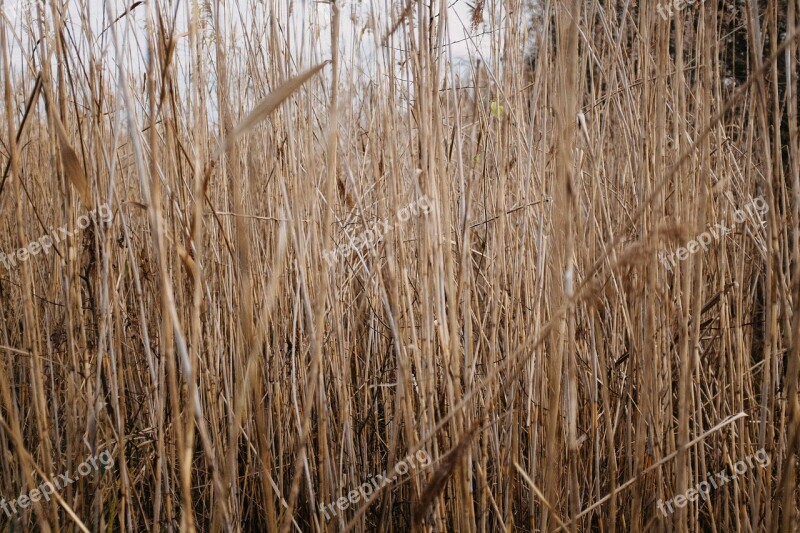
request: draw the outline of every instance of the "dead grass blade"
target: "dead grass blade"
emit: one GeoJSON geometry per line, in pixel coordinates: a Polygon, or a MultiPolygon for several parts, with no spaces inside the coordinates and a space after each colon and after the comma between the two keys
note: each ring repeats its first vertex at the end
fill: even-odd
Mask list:
{"type": "Polygon", "coordinates": [[[61,152],[61,157],[65,173],[72,184],[77,190],[86,209],[91,211],[92,205],[90,187],[83,168],[75,151],[71,146],[66,132],[57,114],[53,113],[54,122],[59,140],[61,152]]]}
{"type": "Polygon", "coordinates": [[[420,526],[437,498],[444,489],[448,481],[453,475],[467,453],[474,437],[477,433],[480,426],[476,423],[462,439],[460,443],[443,458],[440,466],[434,472],[430,481],[421,495],[415,507],[414,516],[414,525],[420,526]]]}
{"type": "MultiPolygon", "coordinates": [[[[579,519],[594,510],[607,501],[616,493],[621,492],[635,483],[639,477],[653,471],[678,456],[680,450],[676,450],[662,458],[662,459],[646,468],[639,474],[634,476],[624,483],[616,487],[614,491],[608,494],[581,511],[573,520],[579,519]]],[[[688,449],[717,431],[743,417],[747,417],[747,413],[741,412],[727,418],[689,442],[683,448],[688,449]]]]}
{"type": "Polygon", "coordinates": [[[383,38],[381,44],[382,46],[386,46],[387,43],[390,38],[397,30],[407,18],[411,16],[413,12],[413,8],[415,5],[415,1],[409,1],[403,10],[398,18],[383,38]]]}
{"type": "Polygon", "coordinates": [[[558,523],[561,529],[568,531],[569,529],[567,525],[563,522],[558,514],[557,509],[555,509],[536,485],[524,469],[515,460],[514,465],[522,477],[536,495],[550,511],[553,517],[558,523]]]}
{"type": "Polygon", "coordinates": [[[329,63],[331,61],[326,61],[286,81],[274,90],[257,104],[255,108],[239,124],[225,139],[220,150],[220,155],[230,150],[238,138],[252,129],[255,125],[263,120],[294,92],[329,63]]]}

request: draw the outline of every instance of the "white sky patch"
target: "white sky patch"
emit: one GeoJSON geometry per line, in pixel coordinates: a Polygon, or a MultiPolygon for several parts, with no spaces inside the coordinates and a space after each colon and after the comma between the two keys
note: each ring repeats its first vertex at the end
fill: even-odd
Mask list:
{"type": "MultiPolygon", "coordinates": [[[[364,0],[345,0],[339,3],[341,7],[340,32],[340,46],[343,58],[363,56],[366,60],[375,55],[380,43],[405,6],[405,2],[395,1],[391,3],[381,0],[374,1],[364,0]]],[[[486,56],[488,52],[489,35],[484,23],[474,30],[470,26],[472,11],[466,0],[456,0],[448,6],[448,38],[445,44],[450,47],[454,60],[468,60],[475,57],[475,53],[478,49],[486,56]]],[[[321,51],[325,57],[330,57],[330,5],[324,2],[306,1],[296,5],[290,21],[294,36],[293,49],[300,50],[308,32],[315,33],[323,44],[321,51]]],[[[409,30],[407,21],[397,31],[395,35],[409,30]]],[[[415,16],[411,18],[414,22],[414,28],[418,23],[415,16]]],[[[359,67],[366,68],[366,64],[359,67]]]]}
{"type": "MultiPolygon", "coordinates": [[[[244,29],[249,33],[258,25],[268,30],[270,10],[274,6],[282,37],[290,48],[298,61],[309,59],[317,60],[330,58],[330,3],[316,0],[288,0],[268,3],[262,0],[244,3],[233,0],[224,0],[221,5],[222,22],[229,37],[240,43],[244,29]]],[[[406,5],[404,0],[342,0],[340,4],[340,45],[342,66],[367,75],[374,70],[371,65],[380,59],[380,42],[406,5]]],[[[456,0],[449,3],[447,44],[455,62],[469,61],[479,55],[488,60],[489,29],[485,23],[474,29],[470,27],[472,9],[466,0],[456,0]]],[[[123,14],[135,0],[74,0],[68,3],[67,22],[73,25],[74,33],[81,33],[78,21],[89,20],[91,33],[101,51],[110,44],[106,31],[110,23],[107,11],[115,18],[123,14]]],[[[31,35],[26,28],[29,12],[35,15],[38,2],[49,16],[49,1],[41,4],[41,0],[5,0],[3,13],[12,30],[11,43],[16,50],[15,65],[21,61],[19,44],[31,35]]],[[[147,6],[142,3],[115,25],[122,40],[127,25],[132,22],[134,33],[124,37],[130,69],[136,71],[142,66],[140,60],[146,48],[143,40],[147,6]]],[[[184,0],[170,5],[162,2],[161,7],[169,20],[175,22],[175,33],[179,34],[187,31],[191,0],[184,0]]],[[[395,35],[410,31],[406,21],[397,31],[395,35]]],[[[416,27],[416,16],[410,17],[416,27]]],[[[401,38],[393,42],[408,41],[401,38]]]]}
{"type": "MultiPolygon", "coordinates": [[[[244,61],[274,62],[278,59],[268,56],[274,29],[279,43],[288,53],[290,64],[285,67],[287,77],[331,57],[331,4],[317,0],[262,0],[207,2],[188,0],[144,2],[125,13],[138,0],[70,0],[65,17],[73,66],[86,67],[90,55],[101,62],[110,77],[117,79],[119,75],[118,57],[123,63],[123,72],[140,112],[143,108],[148,55],[148,43],[146,30],[147,10],[160,6],[164,18],[179,38],[172,66],[177,74],[178,92],[187,94],[195,76],[186,34],[194,6],[200,6],[201,31],[198,37],[203,43],[204,65],[207,70],[209,105],[216,106],[214,39],[224,38],[233,93],[244,97],[239,103],[245,109],[270,88],[253,87],[244,61]],[[120,47],[114,45],[112,21],[120,47]],[[207,12],[208,6],[220,14],[207,12]],[[252,57],[263,52],[264,58],[252,57]],[[88,29],[81,25],[88,20],[88,29]]],[[[342,88],[357,94],[360,88],[388,72],[389,46],[394,48],[392,69],[399,80],[410,79],[409,63],[410,31],[418,31],[417,4],[413,4],[413,14],[400,25],[386,45],[381,43],[407,4],[405,0],[340,0],[340,80],[342,88]]],[[[492,64],[490,42],[497,39],[504,17],[498,6],[494,17],[484,7],[484,21],[475,28],[471,27],[472,9],[467,0],[453,0],[447,7],[447,34],[440,52],[442,60],[453,61],[455,75],[467,77],[479,58],[484,64],[492,64]]],[[[9,29],[9,46],[16,86],[20,79],[32,80],[40,58],[29,56],[40,31],[35,17],[40,5],[44,10],[48,28],[52,28],[50,0],[4,0],[2,23],[9,29]]],[[[440,23],[437,16],[432,24],[440,23]]]]}

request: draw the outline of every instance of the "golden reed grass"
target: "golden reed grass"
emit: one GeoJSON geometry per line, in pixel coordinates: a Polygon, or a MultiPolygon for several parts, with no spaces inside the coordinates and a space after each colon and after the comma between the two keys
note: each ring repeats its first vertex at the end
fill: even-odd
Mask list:
{"type": "MultiPolygon", "coordinates": [[[[442,3],[404,2],[360,20],[351,5],[265,2],[91,2],[46,0],[0,20],[3,99],[0,116],[0,251],[13,251],[62,226],[73,235],[0,276],[0,496],[20,512],[0,514],[0,531],[774,531],[797,531],[800,349],[800,253],[797,0],[694,3],[665,20],[652,5],[625,1],[478,2],[465,24],[490,31],[481,53],[459,67],[443,43],[456,18],[442,3]],[[658,254],[678,248],[759,196],[769,208],[667,270],[658,254]],[[431,208],[425,217],[412,217],[376,242],[328,262],[323,255],[422,197],[431,208]],[[321,508],[421,450],[433,461],[343,507],[328,521],[321,508]],[[21,498],[107,449],[114,467],[93,471],[44,499],[21,498]],[[732,470],[758,450],[771,460],[690,501],[692,487],[732,470]],[[76,228],[82,213],[108,203],[114,217],[76,228]],[[355,44],[377,46],[376,56],[364,56],[355,44]]],[[[0,10],[10,15],[14,0],[2,0],[0,10]]]]}

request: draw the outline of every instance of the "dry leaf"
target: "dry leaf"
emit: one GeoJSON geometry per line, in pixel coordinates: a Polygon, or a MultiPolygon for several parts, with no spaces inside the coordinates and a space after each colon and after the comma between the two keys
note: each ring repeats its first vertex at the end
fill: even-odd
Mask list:
{"type": "Polygon", "coordinates": [[[76,188],[86,209],[91,211],[92,205],[89,183],[75,150],[70,146],[67,134],[58,116],[53,114],[57,134],[60,143],[62,164],[65,172],[72,185],[76,188]]]}
{"type": "Polygon", "coordinates": [[[125,202],[127,205],[131,205],[140,209],[146,210],[147,206],[144,204],[139,202],[133,201],[129,201],[125,202]]]}
{"type": "Polygon", "coordinates": [[[255,108],[239,124],[227,137],[222,145],[221,154],[231,149],[236,140],[242,135],[246,133],[275,110],[286,99],[309,79],[322,69],[330,61],[326,61],[318,65],[297,76],[286,81],[274,90],[257,104],[255,108]]]}
{"type": "Polygon", "coordinates": [[[480,426],[476,423],[464,436],[459,444],[453,449],[442,459],[440,467],[434,472],[428,484],[421,495],[419,501],[415,507],[414,516],[414,523],[417,527],[423,523],[429,510],[433,505],[436,499],[443,490],[463,458],[467,454],[470,445],[480,426]]]}
{"type": "Polygon", "coordinates": [[[384,36],[381,43],[381,46],[385,46],[390,38],[397,30],[407,18],[413,15],[413,10],[415,3],[414,1],[409,1],[396,21],[388,32],[384,36]]]}
{"type": "Polygon", "coordinates": [[[196,279],[198,273],[195,261],[189,252],[181,245],[177,243],[177,248],[178,254],[184,266],[193,279],[196,279]]]}

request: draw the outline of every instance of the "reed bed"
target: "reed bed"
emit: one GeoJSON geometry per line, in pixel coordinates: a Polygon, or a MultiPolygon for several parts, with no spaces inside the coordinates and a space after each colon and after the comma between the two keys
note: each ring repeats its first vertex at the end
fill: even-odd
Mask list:
{"type": "Polygon", "coordinates": [[[623,1],[477,2],[469,20],[459,21],[441,1],[359,5],[257,1],[107,2],[3,0],[0,27],[3,103],[0,117],[0,253],[0,531],[87,531],[798,531],[798,485],[800,337],[800,254],[797,1],[696,2],[665,19],[653,5],[623,1]],[[464,63],[447,44],[448,28],[463,24],[486,40],[464,63]]]}

